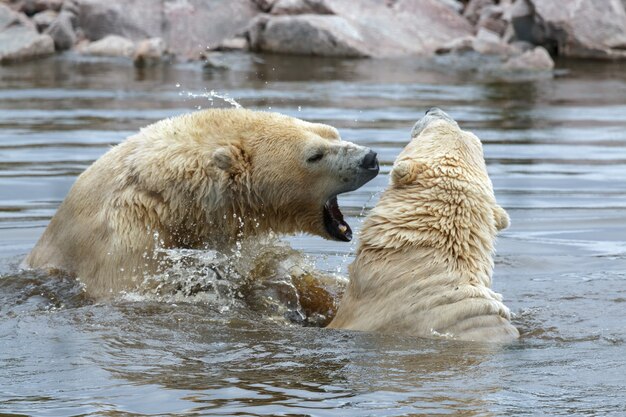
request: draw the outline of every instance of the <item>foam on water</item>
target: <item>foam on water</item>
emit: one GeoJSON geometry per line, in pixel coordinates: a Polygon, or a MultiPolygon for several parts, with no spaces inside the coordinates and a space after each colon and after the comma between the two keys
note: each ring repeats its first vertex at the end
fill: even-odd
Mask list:
{"type": "MultiPolygon", "coordinates": [[[[145,277],[141,285],[136,289],[121,295],[121,299],[127,301],[146,301],[198,303],[209,305],[221,312],[233,310],[246,310],[268,319],[311,325],[322,325],[328,323],[336,310],[337,304],[346,282],[345,278],[332,274],[324,274],[317,270],[305,254],[292,248],[272,234],[238,240],[231,250],[221,252],[205,249],[173,249],[158,247],[153,256],[160,264],[159,273],[145,277]]],[[[155,241],[160,242],[159,237],[155,233],[155,241]]]]}

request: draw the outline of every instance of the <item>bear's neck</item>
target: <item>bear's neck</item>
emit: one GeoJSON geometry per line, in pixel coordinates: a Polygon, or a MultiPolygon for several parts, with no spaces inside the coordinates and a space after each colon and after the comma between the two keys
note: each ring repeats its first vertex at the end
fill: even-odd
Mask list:
{"type": "Polygon", "coordinates": [[[432,273],[446,273],[458,280],[490,286],[493,267],[494,242],[496,233],[490,210],[484,209],[489,206],[488,197],[474,194],[463,187],[446,187],[434,185],[429,187],[397,188],[387,190],[364,224],[357,256],[364,251],[375,256],[394,258],[393,251],[399,256],[412,258],[420,264],[426,262],[433,268],[432,273]]]}

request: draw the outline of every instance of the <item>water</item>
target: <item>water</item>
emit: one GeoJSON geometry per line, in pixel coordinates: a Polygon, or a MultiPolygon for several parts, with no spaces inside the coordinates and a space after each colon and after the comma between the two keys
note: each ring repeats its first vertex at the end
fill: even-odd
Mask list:
{"type": "MultiPolygon", "coordinates": [[[[508,82],[472,74],[423,69],[411,61],[388,62],[233,55],[227,60],[232,69],[200,69],[192,65],[138,70],[125,63],[100,60],[57,59],[0,68],[0,414],[23,415],[295,415],[340,416],[454,415],[465,416],[597,415],[626,416],[626,74],[624,64],[560,62],[558,78],[508,82]],[[74,282],[18,271],[18,264],[33,245],[78,174],[113,145],[147,123],[202,107],[226,106],[222,94],[248,108],[269,109],[336,126],[344,138],[377,149],[382,163],[381,175],[361,189],[339,199],[350,224],[357,230],[362,207],[371,208],[387,182],[390,165],[408,138],[412,124],[429,106],[440,106],[483,140],[487,162],[498,200],[510,213],[513,225],[498,239],[494,285],[515,314],[514,323],[524,334],[520,342],[504,348],[401,336],[343,332],[290,324],[255,312],[236,302],[229,307],[193,297],[162,300],[130,296],[108,304],[92,303],[74,282]]],[[[355,246],[298,235],[287,240],[322,271],[345,273],[355,246]]]]}

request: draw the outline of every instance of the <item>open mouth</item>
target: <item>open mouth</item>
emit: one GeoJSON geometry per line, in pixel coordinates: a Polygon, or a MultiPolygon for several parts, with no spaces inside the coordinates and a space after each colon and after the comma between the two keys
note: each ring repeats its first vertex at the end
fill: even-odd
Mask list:
{"type": "Polygon", "coordinates": [[[326,231],[335,239],[340,241],[349,242],[352,238],[352,231],[349,225],[345,222],[342,214],[339,208],[336,195],[326,202],[323,208],[323,218],[326,231]]]}

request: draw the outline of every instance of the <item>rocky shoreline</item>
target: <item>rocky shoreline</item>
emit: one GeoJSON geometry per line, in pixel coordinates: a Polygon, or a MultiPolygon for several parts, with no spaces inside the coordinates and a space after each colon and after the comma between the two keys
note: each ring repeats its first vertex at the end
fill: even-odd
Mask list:
{"type": "Polygon", "coordinates": [[[626,0],[464,0],[210,0],[4,0],[0,5],[0,63],[4,64],[38,58],[69,50],[92,56],[123,57],[134,60],[136,66],[146,66],[175,61],[210,61],[212,52],[233,50],[333,57],[366,58],[416,57],[435,60],[442,57],[470,61],[484,56],[495,70],[513,72],[550,72],[554,67],[553,56],[610,60],[626,59],[626,0]]]}

